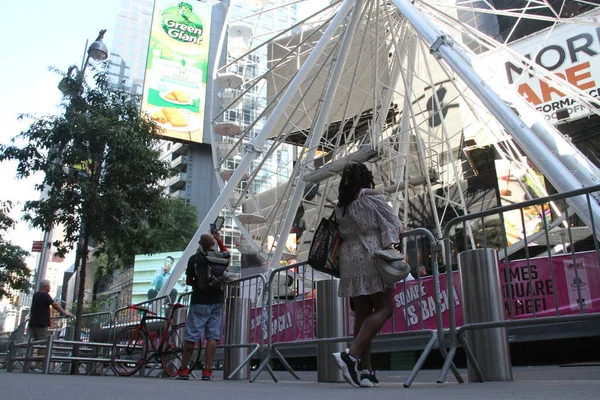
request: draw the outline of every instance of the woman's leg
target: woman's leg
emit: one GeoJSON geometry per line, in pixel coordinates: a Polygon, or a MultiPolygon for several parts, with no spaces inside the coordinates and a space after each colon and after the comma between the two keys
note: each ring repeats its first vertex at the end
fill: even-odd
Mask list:
{"type": "Polygon", "coordinates": [[[370,347],[372,340],[382,328],[385,323],[393,314],[393,289],[389,289],[389,290],[371,295],[369,297],[373,305],[373,313],[364,320],[356,337],[349,350],[351,356],[358,358],[365,350],[370,347]]]}
{"type": "MultiPolygon", "coordinates": [[[[354,306],[355,310],[354,315],[354,337],[357,337],[364,322],[373,312],[373,304],[369,296],[359,296],[353,298],[354,306]]],[[[362,368],[372,371],[371,358],[371,345],[369,342],[364,348],[360,356],[362,368]]]]}

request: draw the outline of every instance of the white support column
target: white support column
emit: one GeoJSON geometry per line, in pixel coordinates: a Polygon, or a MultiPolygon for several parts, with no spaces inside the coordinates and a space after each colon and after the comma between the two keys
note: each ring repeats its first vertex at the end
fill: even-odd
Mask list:
{"type": "MultiPolygon", "coordinates": [[[[443,59],[465,82],[511,135],[528,156],[559,191],[564,192],[580,189],[584,186],[569,170],[544,144],[534,133],[507,105],[487,84],[473,69],[469,62],[467,62],[468,57],[458,49],[453,48],[453,43],[450,37],[443,34],[436,28],[407,0],[391,0],[412,25],[419,34],[429,45],[431,52],[443,59]]],[[[585,195],[572,198],[569,202],[589,228],[595,225],[596,233],[600,235],[600,205],[593,200],[589,207],[585,195]]]]}
{"type": "Polygon", "coordinates": [[[306,184],[304,180],[305,172],[309,165],[314,159],[318,145],[324,133],[326,121],[328,120],[329,115],[335,94],[341,78],[349,51],[362,13],[363,0],[351,0],[346,3],[354,3],[354,7],[341,45],[335,65],[328,83],[322,106],[310,134],[310,140],[307,153],[301,161],[301,165],[294,191],[287,206],[284,221],[282,225],[278,236],[276,248],[271,259],[271,267],[277,268],[286,245],[287,239],[297,210],[301,202],[306,184]]]}
{"type": "MultiPolygon", "coordinates": [[[[416,60],[416,56],[417,38],[413,36],[409,41],[408,46],[408,60],[407,72],[404,76],[403,80],[404,84],[404,103],[401,117],[400,134],[398,137],[400,141],[397,157],[397,162],[395,178],[397,182],[404,182],[403,188],[399,187],[393,202],[393,210],[395,214],[398,214],[401,202],[404,203],[404,214],[402,219],[405,223],[408,217],[407,198],[401,198],[398,196],[403,190],[405,194],[408,183],[408,178],[406,173],[408,156],[411,134],[410,128],[411,128],[409,116],[411,112],[412,90],[414,65],[416,60]]],[[[396,55],[399,49],[397,46],[396,55]]]]}
{"type": "Polygon", "coordinates": [[[188,245],[174,267],[172,272],[157,296],[163,296],[170,292],[181,275],[185,271],[189,257],[195,254],[201,234],[209,231],[209,224],[213,222],[220,212],[254,159],[263,153],[262,147],[267,139],[272,133],[274,127],[285,112],[287,107],[309,74],[336,31],[352,8],[354,0],[346,0],[342,5],[307,59],[293,79],[288,88],[269,117],[261,131],[253,142],[245,146],[246,151],[240,163],[208,212],[188,245]]]}

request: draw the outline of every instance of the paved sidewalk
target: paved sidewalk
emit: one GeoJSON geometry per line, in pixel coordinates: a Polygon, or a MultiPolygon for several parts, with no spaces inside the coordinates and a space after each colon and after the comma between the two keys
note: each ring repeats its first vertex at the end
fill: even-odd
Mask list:
{"type": "Polygon", "coordinates": [[[193,399],[226,400],[295,400],[338,399],[342,400],[399,399],[423,400],[428,399],[475,399],[479,400],[506,399],[557,399],[596,400],[600,398],[600,367],[537,367],[535,368],[514,368],[515,382],[459,384],[452,382],[441,384],[434,383],[438,371],[422,371],[411,388],[403,389],[402,382],[407,375],[407,371],[383,371],[377,374],[382,382],[381,387],[354,389],[347,384],[316,383],[316,372],[301,372],[302,381],[295,380],[285,372],[277,372],[280,383],[271,382],[268,374],[263,373],[257,382],[216,380],[211,382],[197,380],[183,381],[161,378],[142,378],[136,377],[48,375],[43,374],[0,371],[0,399],[59,399],[63,400],[78,399],[193,399]]]}

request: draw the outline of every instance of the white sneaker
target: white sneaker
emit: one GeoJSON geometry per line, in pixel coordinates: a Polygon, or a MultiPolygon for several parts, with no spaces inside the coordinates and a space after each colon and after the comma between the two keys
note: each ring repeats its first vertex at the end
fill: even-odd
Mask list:
{"type": "Polygon", "coordinates": [[[357,368],[359,360],[357,359],[353,361],[350,358],[349,351],[347,348],[345,352],[332,353],[341,371],[343,376],[348,383],[357,388],[361,386],[357,368]]]}
{"type": "Polygon", "coordinates": [[[362,370],[360,374],[360,386],[363,387],[374,387],[379,386],[379,382],[377,378],[376,377],[375,372],[370,372],[367,370],[362,370]]]}
{"type": "Polygon", "coordinates": [[[374,385],[370,378],[370,372],[367,370],[362,370],[360,373],[360,387],[374,387],[374,385]]]}

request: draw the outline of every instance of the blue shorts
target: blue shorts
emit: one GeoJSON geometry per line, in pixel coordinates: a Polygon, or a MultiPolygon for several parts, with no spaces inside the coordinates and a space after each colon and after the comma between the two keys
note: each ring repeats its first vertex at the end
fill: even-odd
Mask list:
{"type": "Polygon", "coordinates": [[[220,341],[221,335],[223,308],[223,303],[219,304],[194,304],[190,305],[186,323],[186,331],[184,340],[188,342],[199,342],[203,330],[205,334],[205,339],[220,341]]]}

